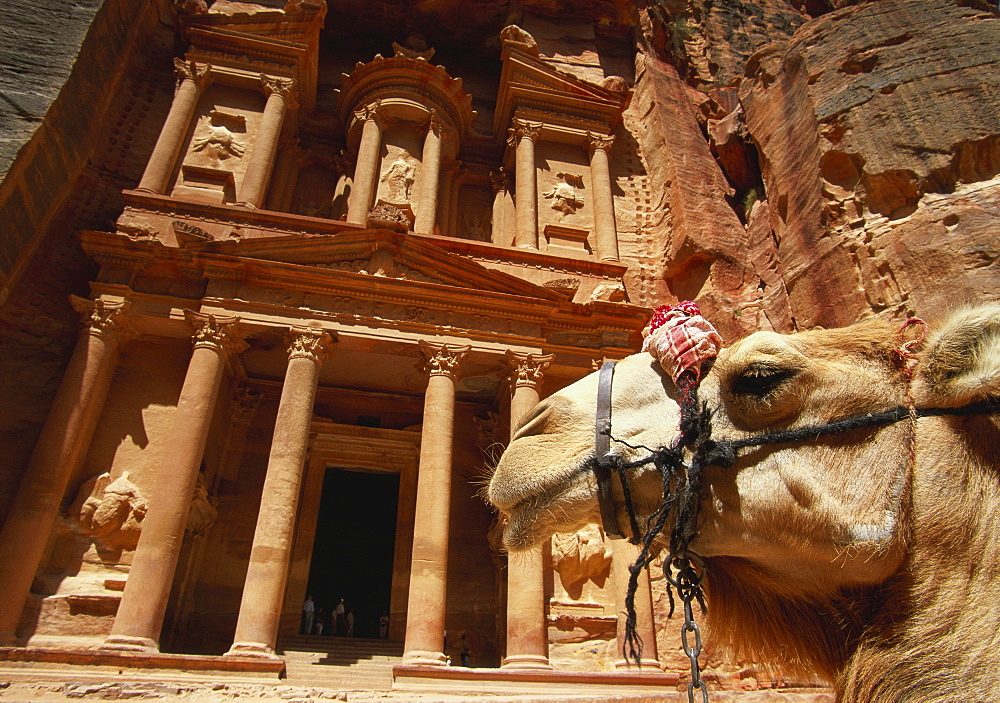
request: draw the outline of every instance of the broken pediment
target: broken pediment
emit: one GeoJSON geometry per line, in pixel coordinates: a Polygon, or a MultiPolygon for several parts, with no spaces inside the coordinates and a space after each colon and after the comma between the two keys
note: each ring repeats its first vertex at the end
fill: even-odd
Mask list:
{"type": "Polygon", "coordinates": [[[554,68],[534,51],[526,49],[523,42],[504,41],[503,64],[494,127],[499,134],[515,115],[527,119],[536,119],[549,123],[573,126],[583,124],[609,132],[618,122],[629,101],[629,92],[621,90],[624,81],[604,79],[599,85],[554,68]]]}

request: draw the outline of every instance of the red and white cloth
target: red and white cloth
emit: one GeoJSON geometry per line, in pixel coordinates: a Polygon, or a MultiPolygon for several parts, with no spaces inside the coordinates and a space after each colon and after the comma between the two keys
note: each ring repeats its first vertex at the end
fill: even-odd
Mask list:
{"type": "Polygon", "coordinates": [[[685,371],[693,371],[694,381],[698,382],[707,362],[714,360],[722,346],[722,339],[712,324],[702,316],[696,304],[689,300],[674,306],[666,305],[657,307],[649,325],[643,331],[644,340],[642,350],[650,353],[676,382],[685,371]]]}

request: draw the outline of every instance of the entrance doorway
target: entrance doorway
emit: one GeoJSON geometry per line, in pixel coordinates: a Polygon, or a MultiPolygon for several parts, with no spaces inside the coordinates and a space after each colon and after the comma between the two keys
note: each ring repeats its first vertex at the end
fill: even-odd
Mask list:
{"type": "Polygon", "coordinates": [[[333,635],[336,625],[329,617],[342,597],[347,607],[354,610],[354,637],[379,638],[378,621],[383,611],[389,613],[397,510],[400,483],[398,474],[328,468],[325,473],[307,589],[314,599],[318,611],[321,607],[327,617],[322,634],[333,635]]]}

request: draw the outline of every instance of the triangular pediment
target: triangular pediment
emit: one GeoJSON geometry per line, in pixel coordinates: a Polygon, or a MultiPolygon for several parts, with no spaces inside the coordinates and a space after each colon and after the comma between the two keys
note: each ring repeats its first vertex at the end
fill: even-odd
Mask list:
{"type": "Polygon", "coordinates": [[[446,251],[430,243],[407,235],[386,230],[362,230],[322,236],[294,235],[236,240],[199,242],[185,247],[191,253],[217,254],[254,260],[307,267],[314,273],[328,271],[333,275],[349,275],[397,281],[515,295],[555,301],[566,301],[566,295],[503,272],[488,268],[466,257],[446,251]]]}

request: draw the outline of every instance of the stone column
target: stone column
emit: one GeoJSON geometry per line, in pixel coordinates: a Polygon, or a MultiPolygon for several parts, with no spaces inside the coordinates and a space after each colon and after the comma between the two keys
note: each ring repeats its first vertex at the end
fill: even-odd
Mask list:
{"type": "Polygon", "coordinates": [[[436,220],[441,164],[441,146],[443,130],[443,126],[432,110],[423,147],[420,180],[420,194],[414,226],[414,232],[433,234],[436,220]]]}
{"type": "Polygon", "coordinates": [[[596,246],[599,260],[619,260],[617,233],[608,155],[614,140],[614,136],[603,136],[588,132],[587,136],[589,147],[595,224],[596,246]]]}
{"type": "Polygon", "coordinates": [[[275,211],[290,212],[299,171],[308,161],[308,152],[300,147],[298,138],[281,138],[279,140],[272,184],[268,191],[267,204],[270,209],[275,211]]]}
{"type": "Polygon", "coordinates": [[[78,473],[83,463],[104,405],[117,364],[121,345],[135,334],[126,318],[129,302],[92,301],[72,296],[71,303],[82,316],[84,325],[22,478],[0,535],[0,639],[2,646],[16,642],[16,630],[34,577],[41,563],[63,496],[72,477],[78,473]]]}
{"type": "Polygon", "coordinates": [[[261,89],[267,97],[265,106],[237,199],[239,205],[251,208],[260,208],[264,198],[274,164],[286,111],[297,107],[294,91],[295,87],[293,79],[276,77],[260,74],[261,89]]]}
{"type": "Polygon", "coordinates": [[[492,211],[491,241],[494,245],[503,246],[510,246],[511,242],[507,235],[507,229],[505,217],[505,204],[509,188],[508,178],[504,168],[500,167],[498,171],[490,173],[494,194],[494,199],[492,211]]]}
{"type": "Polygon", "coordinates": [[[451,224],[452,236],[463,238],[468,238],[461,221],[459,217],[459,207],[461,187],[468,170],[462,167],[462,161],[456,160],[454,169],[452,173],[452,183],[449,195],[448,213],[448,217],[451,224]]]}
{"type": "Polygon", "coordinates": [[[308,447],[309,433],[320,369],[332,342],[330,334],[315,328],[293,328],[287,336],[289,360],[278,410],[250,560],[233,644],[227,655],[273,658],[289,566],[301,484],[308,447]]]}
{"type": "Polygon", "coordinates": [[[160,194],[165,193],[196,111],[199,99],[211,76],[211,66],[175,58],[174,62],[179,81],[172,104],[137,189],[141,191],[160,194]]]}
{"type": "Polygon", "coordinates": [[[452,161],[443,165],[442,168],[444,177],[441,181],[440,194],[438,201],[438,224],[441,234],[447,236],[455,236],[450,215],[451,194],[454,183],[454,175],[455,171],[458,167],[458,162],[452,161]]]}
{"type": "Polygon", "coordinates": [[[372,206],[377,184],[383,129],[385,125],[379,102],[355,112],[355,119],[363,122],[361,139],[359,147],[352,192],[349,200],[347,222],[365,225],[367,215],[372,206]]]}
{"type": "MultiPolygon", "coordinates": [[[[617,651],[620,658],[614,663],[617,669],[637,670],[635,662],[626,659],[623,653],[625,626],[625,599],[629,578],[629,566],[634,563],[639,553],[639,548],[624,539],[610,540],[612,551],[611,582],[617,598],[618,621],[617,626],[617,651]]],[[[642,640],[641,668],[645,671],[660,671],[660,665],[657,654],[657,645],[648,567],[639,576],[635,602],[637,633],[642,640]]]]}
{"type": "MultiPolygon", "coordinates": [[[[548,658],[548,638],[545,605],[543,544],[528,551],[509,555],[507,569],[507,653],[502,664],[503,668],[551,669],[548,658]]],[[[507,350],[506,357],[512,389],[510,409],[510,433],[512,438],[523,418],[537,405],[544,371],[554,356],[519,353],[507,350]]]]}
{"type": "Polygon", "coordinates": [[[404,663],[441,666],[445,664],[444,641],[452,459],[454,424],[455,388],[459,363],[471,347],[420,341],[420,349],[424,357],[421,370],[430,374],[425,396],[418,475],[411,570],[408,596],[404,656],[404,663]]]}
{"type": "Polygon", "coordinates": [[[165,611],[182,543],[216,400],[228,357],[244,349],[238,319],[185,311],[186,318],[194,327],[194,348],[171,425],[168,445],[164,448],[139,539],[115,621],[102,649],[136,651],[157,651],[165,611]]]}
{"type": "Polygon", "coordinates": [[[516,224],[513,246],[538,249],[537,214],[537,185],[534,144],[540,132],[541,124],[515,120],[507,143],[516,148],[515,192],[516,224]]]}

